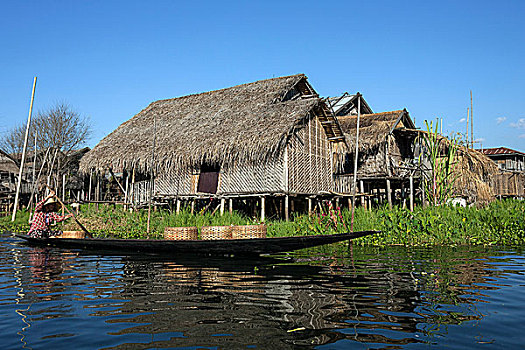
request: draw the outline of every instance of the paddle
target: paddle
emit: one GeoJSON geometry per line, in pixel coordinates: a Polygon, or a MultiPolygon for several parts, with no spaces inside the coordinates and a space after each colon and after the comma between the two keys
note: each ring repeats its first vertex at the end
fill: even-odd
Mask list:
{"type": "Polygon", "coordinates": [[[89,238],[92,238],[92,235],[76,217],[64,204],[56,194],[53,190],[54,189],[50,188],[46,183],[46,187],[50,190],[52,194],[58,201],[66,210],[73,218],[80,227],[86,234],[89,238]]]}

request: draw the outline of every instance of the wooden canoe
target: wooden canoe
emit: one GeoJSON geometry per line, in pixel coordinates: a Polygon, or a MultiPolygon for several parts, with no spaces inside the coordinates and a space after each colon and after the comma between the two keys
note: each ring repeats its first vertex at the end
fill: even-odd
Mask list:
{"type": "Polygon", "coordinates": [[[36,238],[23,234],[15,234],[15,236],[26,241],[27,243],[37,245],[49,245],[58,247],[84,249],[158,253],[174,255],[249,255],[272,254],[287,252],[349,240],[377,233],[379,231],[359,231],[359,232],[324,235],[300,236],[267,238],[212,240],[176,240],[124,239],[96,238],[36,238]]]}

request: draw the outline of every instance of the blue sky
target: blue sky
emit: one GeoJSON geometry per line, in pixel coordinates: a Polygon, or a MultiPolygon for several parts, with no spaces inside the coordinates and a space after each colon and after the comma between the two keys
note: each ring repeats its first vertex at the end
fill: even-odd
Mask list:
{"type": "Polygon", "coordinates": [[[91,146],[153,101],[216,89],[278,76],[305,73],[316,90],[323,96],[360,91],[375,112],[407,108],[420,128],[424,119],[444,118],[444,132],[465,132],[465,116],[470,103],[469,90],[473,90],[475,138],[482,139],[483,147],[505,146],[525,151],[525,23],[525,1],[298,1],[230,2],[208,1],[191,2],[169,1],[4,1],[0,5],[0,133],[26,120],[33,76],[38,76],[35,110],[44,109],[58,102],[66,102],[79,112],[91,118],[94,130],[91,146]]]}

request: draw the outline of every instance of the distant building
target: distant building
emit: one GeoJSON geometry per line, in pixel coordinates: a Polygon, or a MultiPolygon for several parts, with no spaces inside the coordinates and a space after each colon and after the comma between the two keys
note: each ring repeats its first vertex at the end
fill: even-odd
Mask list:
{"type": "Polygon", "coordinates": [[[504,147],[499,147],[495,148],[491,148],[479,149],[479,151],[487,156],[491,159],[497,164],[499,169],[503,170],[512,171],[525,171],[525,153],[519,151],[504,147]]]}
{"type": "Polygon", "coordinates": [[[492,177],[491,184],[497,197],[502,198],[506,197],[517,198],[525,198],[525,153],[505,147],[498,147],[496,148],[488,148],[478,150],[496,163],[500,171],[497,175],[492,177]]]}

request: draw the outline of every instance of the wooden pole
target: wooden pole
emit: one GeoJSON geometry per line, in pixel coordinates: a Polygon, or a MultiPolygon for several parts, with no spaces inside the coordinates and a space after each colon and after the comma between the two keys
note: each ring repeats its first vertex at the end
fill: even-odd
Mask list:
{"type": "Polygon", "coordinates": [[[132,206],[135,206],[135,167],[133,167],[132,174],[131,187],[130,200],[132,204],[132,206]]]}
{"type": "Polygon", "coordinates": [[[261,222],[265,221],[265,198],[263,195],[261,198],[261,222]]]}
{"type": "Polygon", "coordinates": [[[469,126],[470,112],[470,108],[467,108],[467,113],[466,130],[466,147],[469,148],[469,126]]]}
{"type": "Polygon", "coordinates": [[[392,201],[391,184],[390,179],[387,179],[386,182],[387,200],[388,200],[389,208],[392,209],[392,201]]]}
{"type": "Polygon", "coordinates": [[[100,188],[100,183],[99,174],[96,174],[96,181],[95,196],[95,200],[98,202],[100,199],[100,194],[99,196],[100,188]]]}
{"type": "MultiPolygon", "coordinates": [[[[126,185],[125,189],[125,193],[124,202],[127,203],[128,203],[129,184],[129,175],[126,171],[126,181],[125,185],[126,185]]],[[[125,207],[126,209],[126,206],[125,207]]]]}
{"type": "MultiPolygon", "coordinates": [[[[37,145],[37,133],[35,129],[34,148],[34,152],[32,172],[32,189],[36,188],[35,187],[36,175],[36,169],[37,161],[36,163],[37,145]]],[[[37,203],[33,199],[34,192],[32,191],[30,199],[30,202],[37,203]]],[[[31,210],[31,214],[32,212],[34,210],[31,210]]]]}
{"type": "Polygon", "coordinates": [[[33,185],[32,192],[30,200],[30,202],[33,201],[33,197],[34,199],[36,204],[37,191],[38,189],[38,183],[43,170],[43,168],[46,163],[50,148],[48,148],[46,152],[38,174],[35,182],[33,185]]]}
{"type": "Polygon", "coordinates": [[[312,198],[308,198],[308,211],[309,215],[312,214],[312,198]]]}
{"type": "Polygon", "coordinates": [[[470,122],[471,128],[471,147],[474,148],[474,144],[473,127],[473,105],[472,90],[470,90],[470,102],[471,100],[470,114],[471,124],[470,122]]]}
{"type": "Polygon", "coordinates": [[[65,192],[66,182],[66,174],[64,173],[62,177],[62,201],[65,202],[65,194],[66,190],[65,192]]]}
{"type": "Polygon", "coordinates": [[[409,198],[410,211],[413,212],[414,210],[414,191],[413,176],[411,175],[409,179],[410,183],[410,191],[409,198]]]}
{"type": "Polygon", "coordinates": [[[233,199],[231,198],[229,198],[229,213],[232,214],[233,214],[233,199]]]}
{"type": "Polygon", "coordinates": [[[361,206],[366,209],[366,204],[364,194],[364,183],[361,179],[359,182],[360,187],[361,199],[361,206]]]}
{"type": "Polygon", "coordinates": [[[222,216],[224,215],[225,203],[225,198],[221,198],[220,203],[220,215],[222,216]]]}
{"type": "Polygon", "coordinates": [[[289,221],[289,195],[287,194],[284,199],[284,207],[285,221],[289,221]]]}
{"type": "Polygon", "coordinates": [[[88,201],[91,201],[92,199],[92,184],[93,170],[91,170],[90,173],[89,181],[88,196],[88,201]]]}
{"type": "Polygon", "coordinates": [[[357,95],[358,99],[358,113],[356,129],[356,141],[355,150],[354,169],[353,186],[352,201],[351,224],[351,232],[353,232],[354,223],[355,205],[355,197],[357,189],[357,178],[358,158],[359,136],[360,111],[361,107],[361,95],[358,91],[357,95]]]}
{"type": "Polygon", "coordinates": [[[148,209],[147,230],[148,235],[150,231],[151,207],[153,191],[154,181],[154,170],[153,172],[155,158],[155,154],[156,132],[156,118],[154,114],[153,135],[152,156],[152,160],[150,172],[150,185],[148,203],[148,209]]]}
{"type": "Polygon", "coordinates": [[[37,77],[34,77],[34,79],[31,98],[28,118],[25,136],[21,162],[19,171],[18,180],[13,209],[12,217],[12,221],[15,221],[17,209],[19,201],[19,197],[20,193],[23,169],[25,161],[26,155],[27,145],[30,126],[35,92],[36,87],[37,77]]]}

